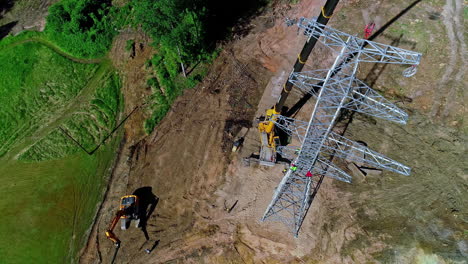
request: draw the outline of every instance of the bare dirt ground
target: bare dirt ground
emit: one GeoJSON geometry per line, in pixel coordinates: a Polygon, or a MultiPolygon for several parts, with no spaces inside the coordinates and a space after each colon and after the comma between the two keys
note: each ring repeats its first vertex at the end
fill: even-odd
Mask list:
{"type": "MultiPolygon", "coordinates": [[[[449,73],[425,60],[417,76],[407,80],[400,76],[402,68],[386,69],[382,77],[373,79],[374,87],[391,99],[401,100],[400,105],[409,111],[413,118],[405,128],[361,116],[355,117],[346,135],[353,139],[364,139],[373,149],[412,166],[414,170],[411,177],[398,176],[388,173],[357,180],[351,185],[326,179],[308,214],[299,237],[295,240],[281,224],[259,221],[281,177],[281,165],[271,168],[242,166],[241,159],[258,150],[258,136],[252,120],[273,105],[304,41],[293,28],[285,28],[283,18],[317,15],[322,2],[310,0],[292,6],[278,4],[253,20],[250,34],[226,45],[211,67],[208,76],[194,89],[188,90],[176,100],[169,113],[149,136],[145,136],[141,128],[145,115],[143,110],[133,117],[125,125],[125,137],[106,197],[81,258],[81,263],[110,263],[116,250],[103,234],[118,207],[119,198],[143,187],[150,187],[158,202],[144,229],[115,230],[123,245],[115,257],[115,263],[425,263],[463,263],[467,253],[467,191],[463,144],[466,140],[462,118],[463,91],[457,90],[453,105],[444,120],[433,121],[431,106],[446,109],[450,88],[441,76],[449,75],[464,81],[461,62],[456,62],[449,73]],[[243,126],[251,126],[243,149],[234,155],[230,151],[232,138],[243,126]],[[434,96],[434,80],[441,80],[440,89],[449,89],[439,97],[434,96]],[[143,251],[155,245],[156,249],[149,255],[143,251]]],[[[142,33],[123,32],[116,41],[112,53],[116,66],[122,74],[127,113],[142,102],[148,93],[144,63],[153,52],[148,46],[149,40],[142,33]],[[133,59],[124,48],[127,39],[135,39],[137,49],[133,59]]],[[[368,5],[360,1],[348,1],[333,19],[332,25],[351,33],[361,32],[366,20],[375,19],[379,26],[409,3],[394,6],[392,1],[368,5]],[[355,17],[354,26],[346,16],[355,17]]],[[[437,54],[424,44],[447,34],[442,24],[436,24],[434,33],[428,33],[428,40],[405,35],[407,40],[417,42],[415,49],[432,59],[436,56],[445,64],[448,60],[443,54],[452,52],[441,43],[433,47],[442,50],[437,54]]],[[[445,27],[463,27],[460,1],[447,0],[444,14],[457,14],[451,21],[449,15],[443,15],[445,27]]],[[[442,12],[443,2],[425,3],[403,22],[410,25],[416,18],[429,23],[428,12],[442,12]]],[[[462,34],[455,33],[447,39],[457,48],[458,56],[466,49],[462,34]]],[[[328,65],[328,58],[317,56],[308,62],[310,67],[328,65]]],[[[312,107],[310,102],[297,117],[305,120],[312,107]]],[[[375,68],[363,67],[360,73],[363,80],[375,68]]],[[[392,35],[376,40],[390,43],[392,35]]],[[[297,93],[289,101],[299,98],[297,93]]]]}
{"type": "Polygon", "coordinates": [[[48,12],[48,7],[59,0],[4,0],[0,6],[0,35],[4,29],[8,31],[4,33],[10,33],[14,35],[24,30],[35,30],[42,31],[45,26],[45,18],[48,12]]]}
{"type": "Polygon", "coordinates": [[[464,33],[465,31],[463,23],[464,19],[463,12],[464,1],[460,0],[455,1],[447,1],[444,7],[442,19],[447,32],[450,46],[449,62],[445,69],[442,78],[438,84],[438,88],[441,92],[436,95],[431,110],[432,117],[446,118],[454,109],[462,109],[466,111],[465,106],[456,105],[458,100],[450,100],[460,94],[467,93],[464,89],[465,87],[458,85],[466,81],[465,73],[468,66],[467,49],[464,37],[464,33]]]}

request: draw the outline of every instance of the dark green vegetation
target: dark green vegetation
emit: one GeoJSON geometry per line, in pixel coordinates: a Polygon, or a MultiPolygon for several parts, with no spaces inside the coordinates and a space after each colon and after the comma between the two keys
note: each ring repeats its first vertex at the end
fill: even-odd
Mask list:
{"type": "Polygon", "coordinates": [[[78,57],[83,57],[87,58],[92,57],[102,56],[106,53],[110,46],[119,26],[119,20],[120,10],[113,8],[110,1],[80,0],[64,0],[50,7],[47,19],[46,33],[48,37],[60,46],[66,51],[78,57]]]}
{"type": "Polygon", "coordinates": [[[181,71],[180,63],[190,64],[205,60],[211,59],[217,41],[222,40],[231,34],[234,26],[247,22],[250,16],[256,12],[268,2],[264,0],[258,0],[254,1],[244,0],[233,2],[224,2],[213,0],[160,0],[156,1],[148,0],[134,0],[131,2],[132,8],[132,23],[134,26],[139,25],[150,35],[158,49],[158,54],[164,62],[169,75],[172,77],[181,71]]]}
{"type": "Polygon", "coordinates": [[[231,34],[233,26],[245,23],[251,15],[257,11],[268,2],[263,0],[253,1],[246,0],[231,2],[208,0],[161,0],[157,1],[147,0],[132,0],[131,5],[132,11],[131,20],[134,27],[139,25],[150,35],[154,42],[153,44],[158,51],[148,64],[153,69],[154,75],[148,82],[154,92],[151,108],[153,112],[151,116],[144,124],[145,131],[149,133],[153,130],[155,125],[164,117],[173,101],[184,89],[194,87],[203,77],[206,72],[205,69],[195,69],[198,65],[209,64],[217,55],[216,45],[218,41],[224,39],[231,34]],[[181,73],[188,76],[181,79],[181,73]]]}

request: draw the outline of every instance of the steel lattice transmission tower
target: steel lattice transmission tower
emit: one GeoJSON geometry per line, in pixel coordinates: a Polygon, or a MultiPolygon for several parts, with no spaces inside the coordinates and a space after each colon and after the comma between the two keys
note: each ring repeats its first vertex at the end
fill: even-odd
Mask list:
{"type": "Polygon", "coordinates": [[[279,147],[278,152],[284,157],[289,157],[298,169],[294,171],[288,170],[277,188],[271,201],[261,221],[268,220],[280,221],[289,226],[296,238],[312,200],[312,194],[317,187],[317,175],[323,175],[346,182],[351,182],[351,176],[336,166],[331,162],[333,157],[338,157],[367,164],[374,167],[388,170],[405,175],[410,175],[410,168],[378,153],[358,143],[348,139],[332,131],[335,122],[342,108],[349,109],[402,124],[406,123],[408,115],[355,77],[359,62],[402,64],[411,65],[411,73],[415,74],[415,67],[419,64],[421,53],[406,50],[362,39],[320,24],[313,20],[301,18],[297,24],[300,28],[305,29],[304,34],[310,38],[314,38],[338,54],[331,69],[292,73],[288,79],[299,89],[316,96],[316,103],[309,122],[297,120],[279,115],[274,115],[270,119],[278,127],[294,138],[301,145],[279,147]],[[317,86],[322,84],[321,89],[317,86]]]}

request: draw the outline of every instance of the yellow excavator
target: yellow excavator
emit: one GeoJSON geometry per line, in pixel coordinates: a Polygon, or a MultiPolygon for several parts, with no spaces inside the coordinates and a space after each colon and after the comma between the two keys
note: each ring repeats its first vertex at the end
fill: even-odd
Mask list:
{"type": "Polygon", "coordinates": [[[116,248],[119,248],[121,242],[114,233],[113,231],[120,219],[121,223],[121,229],[126,230],[131,220],[135,220],[135,225],[137,228],[140,227],[139,202],[139,198],[135,195],[126,195],[122,197],[121,196],[119,209],[116,213],[109,226],[105,233],[107,238],[113,242],[116,248]]]}
{"type": "Polygon", "coordinates": [[[266,110],[266,115],[263,121],[259,122],[258,129],[260,134],[261,144],[261,149],[259,159],[261,165],[274,166],[276,162],[276,147],[280,144],[279,140],[279,136],[275,134],[274,127],[275,129],[274,119],[274,115],[281,114],[275,110],[275,108],[266,110]]]}

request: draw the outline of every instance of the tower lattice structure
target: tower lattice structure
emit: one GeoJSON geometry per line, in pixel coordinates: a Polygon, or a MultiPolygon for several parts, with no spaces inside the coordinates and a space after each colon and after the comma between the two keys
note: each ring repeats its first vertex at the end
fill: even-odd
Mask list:
{"type": "Polygon", "coordinates": [[[402,124],[406,123],[408,115],[403,111],[373,90],[355,76],[360,62],[400,64],[411,65],[413,75],[415,67],[419,64],[421,54],[403,49],[359,38],[320,24],[314,20],[301,18],[297,24],[299,28],[304,29],[304,34],[310,38],[314,38],[338,54],[331,69],[292,73],[288,79],[299,89],[316,97],[315,107],[308,122],[294,119],[279,115],[272,116],[270,120],[274,122],[276,127],[282,130],[294,138],[298,145],[277,147],[278,153],[290,159],[295,166],[294,170],[288,169],[276,190],[271,201],[261,220],[272,220],[282,222],[288,226],[296,237],[313,199],[312,194],[318,187],[318,175],[324,175],[345,182],[351,182],[351,176],[337,166],[332,163],[333,156],[366,164],[376,168],[388,170],[408,176],[412,170],[404,165],[334,132],[333,128],[341,109],[348,109],[402,124]]]}

